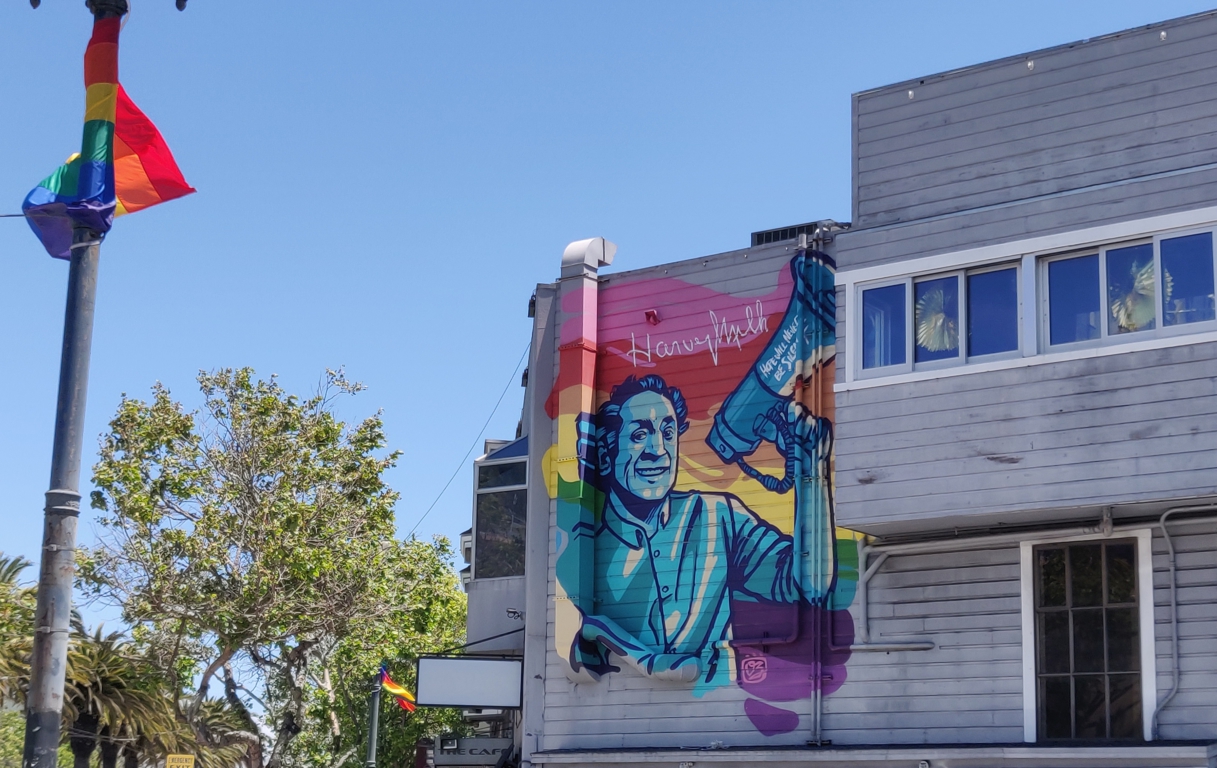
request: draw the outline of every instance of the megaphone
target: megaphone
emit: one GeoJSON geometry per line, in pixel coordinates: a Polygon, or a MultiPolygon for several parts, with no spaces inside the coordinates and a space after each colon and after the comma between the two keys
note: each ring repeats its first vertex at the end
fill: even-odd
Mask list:
{"type": "Polygon", "coordinates": [[[818,251],[801,251],[790,263],[794,284],[789,304],[780,324],[746,376],[728,397],[714,417],[712,426],[706,439],[708,444],[724,463],[737,464],[769,490],[784,492],[793,484],[793,459],[795,452],[789,438],[786,412],[804,378],[826,348],[835,346],[835,265],[830,257],[818,251]],[[776,435],[784,438],[787,478],[781,479],[759,473],[745,462],[746,457],[754,453],[766,437],[776,435]]]}

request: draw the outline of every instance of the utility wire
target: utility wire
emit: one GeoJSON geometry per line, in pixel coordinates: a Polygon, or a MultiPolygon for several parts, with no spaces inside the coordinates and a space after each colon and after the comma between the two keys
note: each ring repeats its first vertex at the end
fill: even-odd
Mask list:
{"type": "Polygon", "coordinates": [[[410,531],[408,536],[412,536],[417,529],[442,498],[456,477],[464,467],[467,460],[474,450],[502,402],[507,392],[511,387],[528,352],[530,344],[527,344],[511,376],[482,427],[477,434],[468,450],[440,492],[422,516],[410,531]]]}

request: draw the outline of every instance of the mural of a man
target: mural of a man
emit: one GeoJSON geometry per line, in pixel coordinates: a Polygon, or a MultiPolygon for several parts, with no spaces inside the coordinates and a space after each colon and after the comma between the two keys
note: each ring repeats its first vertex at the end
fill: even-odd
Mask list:
{"type": "MultiPolygon", "coordinates": [[[[719,667],[724,641],[731,639],[731,600],[787,604],[803,599],[793,539],[748,509],[738,497],[725,493],[675,490],[681,437],[688,427],[688,408],[680,391],[655,374],[639,378],[630,377],[616,387],[596,415],[597,469],[605,499],[595,538],[596,611],[583,619],[582,638],[608,650],[642,673],[655,678],[691,682],[700,676],[709,681],[728,673],[719,667]]],[[[780,418],[790,420],[793,445],[779,446],[787,451],[812,449],[831,428],[793,402],[780,418]]]]}

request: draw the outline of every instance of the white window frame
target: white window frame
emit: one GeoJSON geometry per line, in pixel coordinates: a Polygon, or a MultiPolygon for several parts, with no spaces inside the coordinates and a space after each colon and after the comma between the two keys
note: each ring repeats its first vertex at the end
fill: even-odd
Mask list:
{"type": "Polygon", "coordinates": [[[964,337],[961,346],[965,364],[973,364],[1022,358],[1026,354],[1025,345],[1024,300],[1023,261],[1019,260],[1008,260],[966,269],[961,272],[963,302],[961,308],[964,337]],[[1015,350],[978,355],[970,355],[967,346],[971,341],[967,335],[970,331],[970,320],[966,317],[969,306],[967,302],[969,294],[967,278],[974,275],[1011,269],[1015,269],[1016,293],[1017,335],[1015,350]]]}
{"type": "Polygon", "coordinates": [[[1040,329],[1040,341],[1042,350],[1056,351],[1127,343],[1134,340],[1157,336],[1162,326],[1163,313],[1161,305],[1161,272],[1157,237],[1145,237],[1107,244],[1100,247],[1085,249],[1042,257],[1039,261],[1040,329]],[[1098,256],[1098,308],[1099,338],[1053,344],[1051,340],[1050,313],[1051,301],[1049,277],[1049,264],[1086,256],[1098,256]],[[1108,252],[1146,244],[1151,245],[1155,279],[1155,327],[1151,329],[1112,334],[1110,330],[1110,299],[1108,295],[1107,264],[1108,252]]]}
{"type": "Polygon", "coordinates": [[[1152,528],[1137,529],[1114,532],[1109,535],[1100,533],[1061,537],[1032,538],[1020,542],[1020,577],[1024,737],[1024,742],[1033,743],[1037,742],[1038,714],[1038,690],[1036,668],[1036,627],[1034,562],[1034,547],[1041,545],[1124,538],[1136,539],[1139,644],[1140,648],[1143,735],[1144,742],[1151,742],[1153,717],[1158,699],[1156,685],[1156,642],[1154,630],[1154,602],[1152,546],[1152,528]]]}
{"type": "Polygon", "coordinates": [[[472,505],[472,537],[470,566],[471,570],[470,580],[484,581],[488,582],[505,579],[520,578],[520,576],[477,577],[477,556],[478,526],[477,505],[478,499],[482,494],[521,490],[527,492],[531,469],[529,460],[527,456],[515,456],[498,459],[478,459],[473,462],[473,485],[474,491],[472,505]],[[498,486],[482,489],[479,484],[480,467],[510,464],[522,462],[525,466],[525,481],[521,484],[498,486]]]}
{"type": "Polygon", "coordinates": [[[882,281],[860,285],[856,293],[857,299],[855,303],[857,319],[859,356],[857,362],[858,376],[867,378],[887,376],[898,373],[905,373],[913,371],[913,354],[912,333],[910,325],[912,313],[911,307],[913,299],[912,276],[899,279],[882,281]],[[905,354],[904,363],[870,368],[863,368],[864,361],[861,353],[864,330],[862,324],[866,322],[863,304],[863,293],[870,290],[886,288],[894,285],[902,285],[904,289],[905,339],[904,338],[905,354]]]}
{"type": "MultiPolygon", "coordinates": [[[[839,271],[835,281],[847,306],[845,330],[837,340],[846,356],[843,381],[834,385],[835,393],[967,374],[1010,369],[1217,341],[1217,320],[1163,327],[1161,321],[1155,330],[1120,334],[1107,343],[1088,342],[1047,347],[1042,312],[1043,290],[1040,265],[1043,259],[1151,239],[1155,244],[1155,257],[1160,271],[1160,240],[1208,231],[1214,233],[1214,262],[1217,271],[1217,206],[1202,208],[1053,234],[948,253],[839,271]],[[943,368],[912,368],[912,354],[908,355],[906,365],[866,369],[861,367],[861,293],[863,289],[941,273],[994,266],[1021,259],[1019,278],[1020,336],[1021,354],[997,359],[976,359],[943,368]]],[[[1160,290],[1156,315],[1162,319],[1160,290]]],[[[912,305],[910,288],[907,310],[911,319],[912,305]]]]}
{"type": "Polygon", "coordinates": [[[1210,330],[1217,330],[1217,319],[1169,326],[1165,325],[1165,311],[1162,303],[1163,295],[1162,290],[1164,274],[1161,262],[1161,241],[1199,234],[1210,233],[1212,238],[1212,252],[1215,287],[1217,291],[1217,226],[1195,228],[1158,233],[1153,236],[1156,280],[1159,291],[1156,310],[1157,321],[1156,334],[1163,337],[1184,334],[1189,335],[1210,330]]]}
{"type": "MultiPolygon", "coordinates": [[[[879,378],[904,373],[944,370],[979,363],[1022,358],[1024,337],[1022,261],[1008,259],[998,262],[948,271],[913,275],[898,279],[858,284],[855,291],[856,316],[858,324],[865,323],[863,292],[895,285],[905,285],[905,363],[869,368],[863,368],[864,360],[860,352],[856,365],[855,378],[879,378]],[[1018,297],[1016,303],[1018,339],[1015,350],[982,355],[969,355],[968,278],[973,275],[1014,268],[1018,297]],[[916,362],[916,284],[944,278],[954,278],[957,282],[957,301],[959,345],[957,354],[953,357],[923,362],[916,362]]],[[[863,330],[859,330],[857,350],[863,350],[863,330]]]]}

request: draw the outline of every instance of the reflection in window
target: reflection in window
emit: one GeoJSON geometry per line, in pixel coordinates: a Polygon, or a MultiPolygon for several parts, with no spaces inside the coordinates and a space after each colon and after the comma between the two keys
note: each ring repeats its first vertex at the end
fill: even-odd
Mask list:
{"type": "Polygon", "coordinates": [[[474,563],[474,577],[480,579],[524,575],[525,529],[527,498],[527,490],[515,490],[479,494],[476,498],[476,507],[474,563]]]}
{"type": "Polygon", "coordinates": [[[1139,620],[1137,602],[1135,544],[1131,542],[1091,542],[1037,548],[1035,556],[1039,736],[1043,739],[1139,739],[1142,735],[1139,620]]]}
{"type": "Polygon", "coordinates": [[[905,305],[905,285],[899,284],[862,291],[863,327],[863,368],[874,368],[905,363],[905,328],[906,324],[905,305]]]}
{"type": "Polygon", "coordinates": [[[1151,329],[1156,326],[1156,284],[1152,243],[1107,250],[1106,255],[1108,314],[1108,335],[1151,329]]]}
{"type": "Polygon", "coordinates": [[[1017,269],[1010,268],[972,274],[967,277],[967,306],[968,356],[978,356],[1018,350],[1018,318],[1017,269]]]}
{"type": "Polygon", "coordinates": [[[1053,261],[1048,263],[1049,303],[1049,331],[1050,343],[1054,345],[1100,338],[1099,313],[1099,263],[1097,254],[1053,261]]]}
{"type": "Polygon", "coordinates": [[[1163,275],[1163,314],[1165,327],[1217,319],[1214,301],[1214,270],[1212,234],[1207,232],[1177,238],[1163,239],[1160,244],[1161,264],[1163,275]]]}
{"type": "Polygon", "coordinates": [[[526,481],[526,461],[503,464],[479,465],[478,470],[478,488],[481,489],[510,486],[524,485],[526,481]]]}
{"type": "Polygon", "coordinates": [[[916,339],[914,358],[915,362],[924,362],[959,357],[959,345],[958,278],[953,276],[921,281],[914,283],[916,339]]]}

